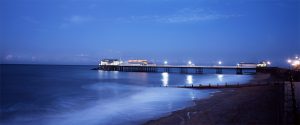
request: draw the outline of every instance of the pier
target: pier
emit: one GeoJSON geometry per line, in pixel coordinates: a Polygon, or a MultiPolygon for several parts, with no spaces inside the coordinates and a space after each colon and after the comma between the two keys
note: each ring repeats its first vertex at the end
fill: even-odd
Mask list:
{"type": "Polygon", "coordinates": [[[214,70],[216,74],[223,74],[223,71],[226,70],[234,70],[236,74],[244,74],[246,70],[250,70],[254,73],[258,72],[256,67],[248,67],[228,66],[199,66],[179,65],[137,65],[139,66],[133,65],[100,65],[98,69],[99,70],[108,71],[112,71],[131,72],[162,72],[175,73],[194,74],[204,74],[205,72],[205,70],[214,70]]]}

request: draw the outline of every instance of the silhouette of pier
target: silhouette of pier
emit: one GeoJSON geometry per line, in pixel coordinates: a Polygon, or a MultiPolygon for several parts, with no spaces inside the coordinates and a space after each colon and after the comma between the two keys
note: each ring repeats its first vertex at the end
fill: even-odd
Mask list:
{"type": "Polygon", "coordinates": [[[254,72],[252,73],[256,73],[256,67],[247,67],[229,66],[197,66],[179,65],[138,65],[140,66],[132,65],[100,65],[98,69],[100,70],[107,71],[112,71],[131,72],[176,72],[190,74],[194,73],[195,74],[203,74],[205,69],[215,70],[215,73],[218,74],[223,74],[223,70],[235,70],[236,74],[243,74],[245,70],[250,70],[254,72]]]}

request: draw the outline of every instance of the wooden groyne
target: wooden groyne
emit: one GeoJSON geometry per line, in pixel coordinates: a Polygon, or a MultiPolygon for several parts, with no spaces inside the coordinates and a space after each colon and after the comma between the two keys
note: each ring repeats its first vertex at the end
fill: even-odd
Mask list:
{"type": "Polygon", "coordinates": [[[236,88],[247,87],[262,86],[270,85],[270,83],[266,83],[250,84],[241,84],[237,83],[235,84],[221,84],[223,85],[215,84],[209,84],[201,85],[203,84],[195,85],[177,85],[167,86],[163,86],[161,87],[166,87],[181,88],[199,89],[215,89],[230,88],[236,88]]]}

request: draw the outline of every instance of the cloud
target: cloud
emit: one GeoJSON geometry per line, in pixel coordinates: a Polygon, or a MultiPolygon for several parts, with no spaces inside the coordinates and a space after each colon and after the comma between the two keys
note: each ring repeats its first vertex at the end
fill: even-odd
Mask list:
{"type": "Polygon", "coordinates": [[[9,63],[14,62],[12,63],[17,62],[34,62],[38,60],[38,57],[32,55],[22,54],[21,55],[17,54],[7,54],[3,55],[3,56],[0,61],[5,63],[9,63]]]}
{"type": "Polygon", "coordinates": [[[137,16],[131,16],[128,18],[121,18],[117,19],[120,21],[129,22],[149,22],[168,23],[187,23],[194,22],[209,21],[225,19],[242,16],[241,15],[233,14],[223,14],[211,11],[212,10],[208,10],[200,9],[196,8],[196,9],[195,9],[186,8],[182,9],[173,14],[167,15],[155,15],[137,16]]]}
{"type": "Polygon", "coordinates": [[[9,54],[5,56],[5,60],[11,60],[15,57],[11,54],[9,54]]]}
{"type": "Polygon", "coordinates": [[[97,4],[91,4],[87,7],[90,9],[95,9],[97,6],[97,4]]]}
{"type": "Polygon", "coordinates": [[[168,17],[161,18],[157,19],[158,22],[171,23],[180,23],[193,22],[206,21],[215,20],[224,19],[232,17],[235,17],[235,15],[226,15],[214,14],[210,14],[202,15],[194,14],[192,15],[176,15],[168,17]]]}
{"type": "Polygon", "coordinates": [[[75,55],[78,57],[88,57],[89,55],[81,53],[82,54],[75,55]]]}
{"type": "Polygon", "coordinates": [[[76,25],[86,23],[91,21],[95,18],[90,17],[92,16],[86,16],[74,15],[72,16],[71,16],[64,18],[64,22],[62,24],[61,22],[60,28],[65,28],[70,26],[71,25],[76,25]]]}
{"type": "Polygon", "coordinates": [[[29,16],[22,16],[21,18],[25,21],[29,23],[36,24],[41,23],[39,21],[29,16]]]}
{"type": "Polygon", "coordinates": [[[71,23],[82,23],[91,21],[93,19],[89,16],[84,16],[74,15],[65,19],[67,20],[67,21],[71,23]]]}

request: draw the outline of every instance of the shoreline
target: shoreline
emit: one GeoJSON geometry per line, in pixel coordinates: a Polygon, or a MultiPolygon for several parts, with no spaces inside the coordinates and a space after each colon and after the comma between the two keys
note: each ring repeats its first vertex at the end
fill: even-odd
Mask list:
{"type": "MultiPolygon", "coordinates": [[[[194,106],[184,108],[180,110],[174,111],[167,115],[154,120],[147,121],[144,125],[184,125],[207,124],[278,124],[282,123],[282,108],[283,104],[282,100],[283,96],[282,90],[282,86],[278,85],[267,85],[265,86],[255,86],[239,88],[232,88],[218,89],[222,92],[214,93],[210,98],[204,99],[196,100],[194,106]]],[[[254,76],[254,79],[245,84],[255,84],[266,83],[273,78],[268,74],[258,74],[254,76]]]]}

